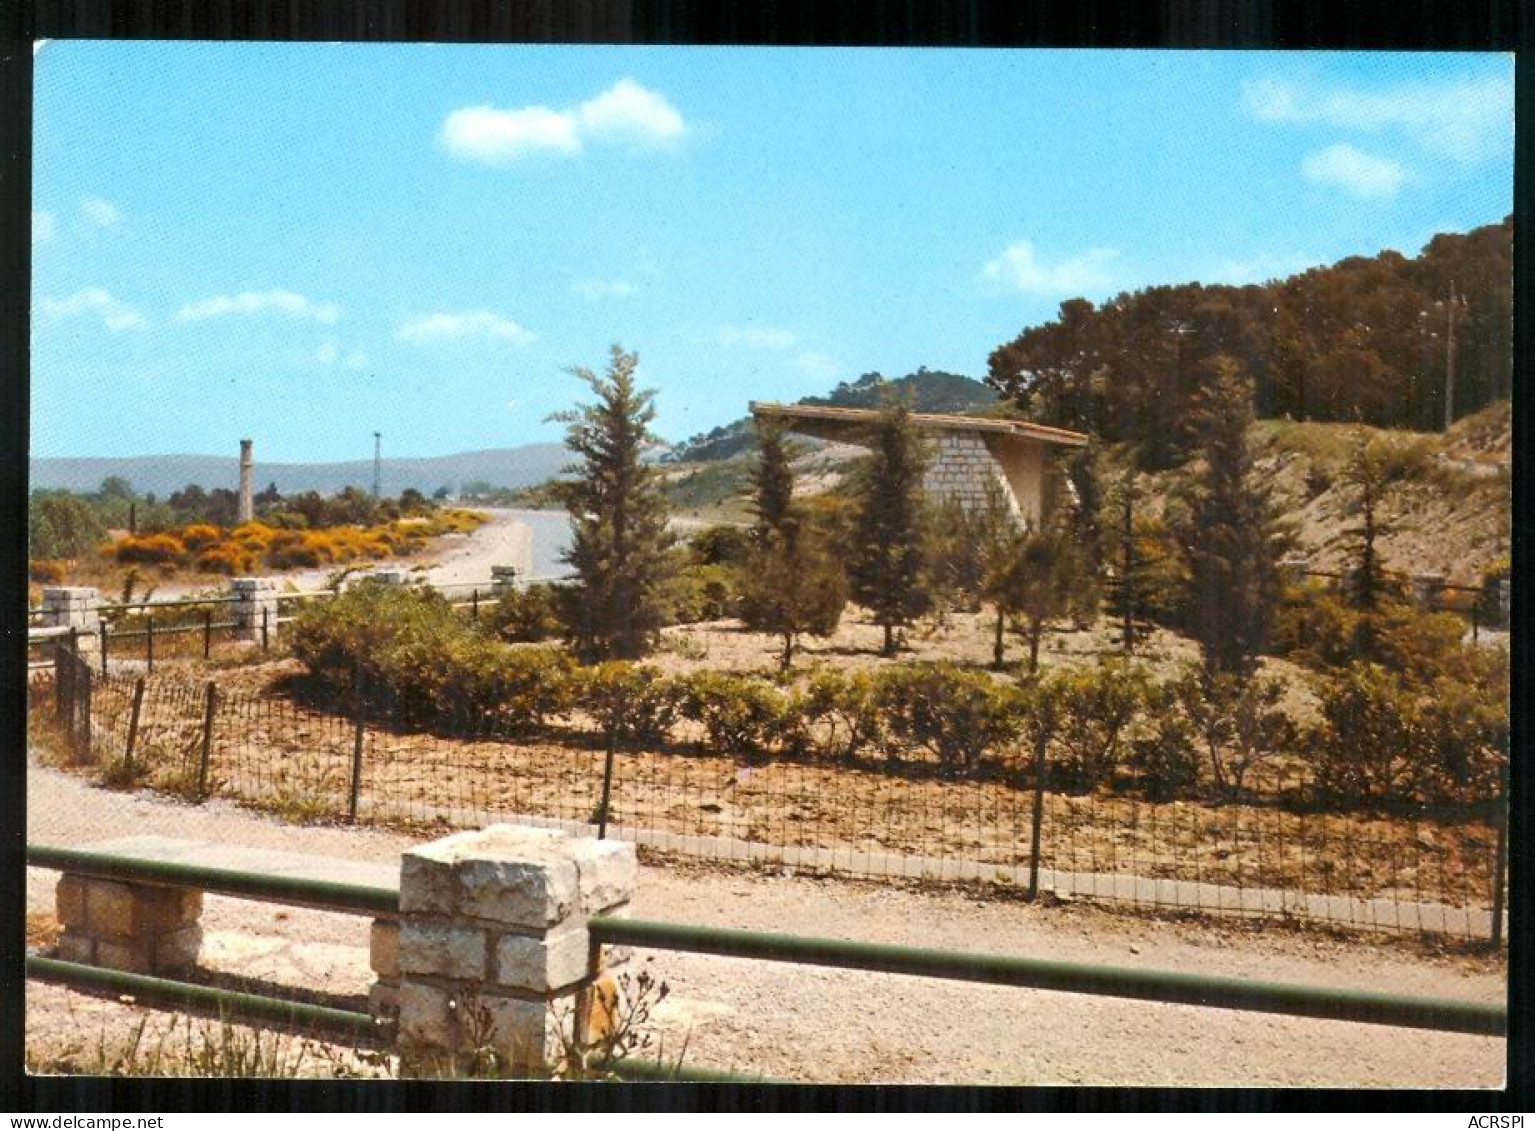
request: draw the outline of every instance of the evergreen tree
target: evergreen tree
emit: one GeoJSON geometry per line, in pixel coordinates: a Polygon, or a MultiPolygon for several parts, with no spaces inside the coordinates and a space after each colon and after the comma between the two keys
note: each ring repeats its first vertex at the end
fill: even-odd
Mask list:
{"type": "Polygon", "coordinates": [[[670,562],[667,507],[656,470],[643,461],[644,448],[656,440],[648,428],[655,415],[653,390],[636,390],[634,376],[639,358],[615,345],[604,377],[579,366],[568,371],[590,386],[596,402],[550,417],[567,425],[566,444],[580,461],[564,469],[576,478],[559,484],[559,494],[571,516],[572,544],[563,557],[577,575],[571,623],[576,649],[587,659],[634,659],[648,652],[665,620],[663,590],[670,562]]]}
{"type": "Polygon", "coordinates": [[[856,540],[852,553],[852,582],[854,598],[871,610],[884,631],[883,654],[895,654],[895,627],[907,625],[930,607],[930,594],[924,582],[923,496],[920,488],[926,459],[919,433],[905,404],[898,402],[884,409],[873,433],[871,454],[857,483],[858,505],[856,540]]]}
{"type": "Polygon", "coordinates": [[[753,544],[747,558],[743,582],[742,618],[747,627],[783,637],[782,668],[790,668],[797,637],[806,633],[824,636],[835,632],[846,603],[846,581],[842,570],[823,549],[822,541],[802,507],[793,500],[793,477],[780,424],[758,424],[760,457],[754,474],[755,487],[753,544]]]}
{"type": "Polygon", "coordinates": [[[1191,496],[1182,542],[1189,569],[1187,619],[1191,634],[1200,642],[1208,674],[1249,673],[1267,642],[1278,591],[1275,532],[1267,492],[1255,480],[1247,434],[1253,419],[1251,382],[1239,376],[1233,364],[1225,360],[1216,366],[1210,383],[1199,401],[1193,428],[1204,460],[1191,496]]]}
{"type": "Polygon", "coordinates": [[[1357,491],[1359,524],[1346,531],[1354,551],[1354,562],[1351,595],[1357,607],[1365,612],[1375,612],[1384,593],[1385,581],[1375,542],[1390,529],[1378,514],[1387,483],[1383,455],[1378,445],[1371,444],[1366,434],[1356,443],[1345,470],[1345,481],[1357,491]]]}
{"type": "MultiPolygon", "coordinates": [[[[1041,531],[1020,534],[1016,539],[1006,562],[996,575],[993,592],[999,615],[1017,619],[1021,624],[1029,645],[1029,672],[1036,672],[1044,627],[1052,621],[1082,614],[1090,608],[1094,600],[1094,588],[1086,572],[1084,557],[1066,529],[1057,525],[1041,531]]],[[[1001,665],[1001,645],[998,641],[996,664],[1001,665]]]]}

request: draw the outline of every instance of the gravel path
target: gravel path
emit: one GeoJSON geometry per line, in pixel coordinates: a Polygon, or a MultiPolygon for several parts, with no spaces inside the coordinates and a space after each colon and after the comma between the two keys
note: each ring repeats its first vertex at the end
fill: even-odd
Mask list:
{"type": "MultiPolygon", "coordinates": [[[[673,991],[653,1019],[667,1054],[686,1044],[687,1063],[828,1082],[879,1082],[1367,1087],[1498,1087],[1504,1077],[1504,1040],[1300,1019],[662,952],[638,953],[673,991]]],[[[634,910],[638,916],[868,940],[1432,995],[1491,1002],[1505,997],[1505,968],[1493,959],[1430,951],[1412,943],[1140,918],[1076,904],[1049,908],[986,900],[964,892],[687,865],[643,868],[634,910]]],[[[28,833],[32,840],[77,846],[130,833],[160,833],[376,861],[391,861],[412,839],[385,831],[288,826],[219,801],[196,808],[144,796],[110,793],[36,765],[29,772],[28,833]]],[[[209,896],[204,918],[209,966],[284,983],[318,985],[342,997],[367,991],[365,920],[209,896]]],[[[132,1008],[33,983],[28,985],[28,1040],[38,1047],[132,1021],[132,1008]]],[[[31,869],[26,890],[31,911],[51,910],[53,874],[31,869]]]]}

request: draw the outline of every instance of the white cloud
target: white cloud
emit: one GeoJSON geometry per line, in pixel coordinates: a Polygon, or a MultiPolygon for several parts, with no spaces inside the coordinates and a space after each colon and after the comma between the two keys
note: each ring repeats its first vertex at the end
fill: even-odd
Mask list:
{"type": "Polygon", "coordinates": [[[840,373],[840,366],[828,355],[819,351],[805,351],[796,355],[793,360],[794,365],[801,373],[813,378],[829,380],[840,373]]]}
{"type": "Polygon", "coordinates": [[[1514,116],[1512,79],[1503,75],[1449,82],[1405,84],[1379,91],[1360,91],[1264,79],[1243,84],[1243,104],[1259,121],[1304,124],[1318,124],[1370,133],[1399,129],[1428,151],[1453,158],[1467,160],[1506,152],[1511,142],[1514,116]]]}
{"type": "Polygon", "coordinates": [[[124,215],[117,206],[106,200],[94,197],[88,197],[81,200],[80,209],[85,219],[94,226],[104,228],[114,226],[122,221],[124,215]]]}
{"type": "Polygon", "coordinates": [[[315,360],[322,365],[333,365],[339,356],[339,345],[334,339],[327,339],[320,344],[315,353],[315,360]]]}
{"type": "Polygon", "coordinates": [[[1102,292],[1111,286],[1111,280],[1105,268],[1120,254],[1113,248],[1095,248],[1052,265],[1045,263],[1039,258],[1031,241],[1020,240],[1007,248],[1002,254],[985,265],[982,272],[984,278],[1002,283],[1023,293],[1051,296],[1071,296],[1102,292]]]}
{"type": "Polygon", "coordinates": [[[537,336],[516,322],[488,311],[473,311],[461,313],[433,313],[402,325],[396,334],[399,341],[419,344],[436,341],[456,341],[476,337],[508,341],[521,346],[530,345],[537,336]]]}
{"type": "Polygon", "coordinates": [[[682,117],[663,96],[626,77],[605,92],[571,109],[555,110],[541,104],[506,110],[487,105],[460,108],[447,115],[437,140],[450,153],[459,158],[493,164],[511,162],[533,154],[575,154],[581,152],[587,140],[625,142],[632,146],[666,146],[680,139],[687,131],[682,117]]]}
{"type": "Polygon", "coordinates": [[[1394,197],[1405,179],[1406,174],[1401,166],[1395,162],[1368,154],[1346,143],[1337,143],[1305,157],[1301,166],[1303,176],[1313,183],[1335,187],[1365,200],[1382,200],[1394,197]]]}
{"type": "Polygon", "coordinates": [[[340,307],[333,303],[317,303],[300,294],[283,290],[273,290],[265,292],[245,292],[235,295],[219,295],[183,305],[175,315],[177,321],[193,321],[235,314],[250,315],[268,312],[276,312],[292,317],[328,324],[338,321],[341,315],[340,307]]]}
{"type": "Polygon", "coordinates": [[[43,298],[39,304],[40,313],[51,319],[61,319],[88,314],[98,316],[109,331],[116,332],[144,329],[148,324],[147,319],[135,308],[119,299],[103,288],[89,287],[63,299],[43,298]]]}
{"type": "Polygon", "coordinates": [[[359,371],[367,367],[369,358],[366,353],[360,349],[354,348],[347,353],[343,363],[348,370],[359,371]]]}
{"type": "Polygon", "coordinates": [[[34,243],[41,243],[50,241],[55,237],[57,230],[56,220],[52,213],[44,211],[35,211],[31,213],[32,225],[32,239],[34,243]]]}
{"type": "Polygon", "coordinates": [[[682,117],[663,96],[642,86],[630,78],[623,78],[608,91],[580,105],[575,113],[583,134],[600,138],[612,138],[636,144],[666,144],[680,139],[686,130],[682,117]]]}
{"type": "Polygon", "coordinates": [[[741,347],[751,349],[764,349],[780,351],[792,348],[798,339],[791,330],[769,327],[739,327],[725,324],[716,331],[715,343],[724,348],[741,347]]]}
{"type": "Polygon", "coordinates": [[[616,298],[627,297],[635,293],[636,289],[635,285],[623,279],[589,279],[575,282],[571,288],[573,292],[593,301],[605,298],[616,298]]]}

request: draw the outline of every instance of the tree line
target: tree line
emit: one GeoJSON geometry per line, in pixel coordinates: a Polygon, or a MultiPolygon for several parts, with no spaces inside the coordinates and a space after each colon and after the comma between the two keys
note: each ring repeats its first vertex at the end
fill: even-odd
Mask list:
{"type": "Polygon", "coordinates": [[[1456,419],[1510,394],[1512,370],[1512,218],[1462,234],[1438,234],[1412,259],[1390,250],[1373,257],[1355,257],[1260,285],[1158,286],[1121,294],[1100,306],[1079,297],[1062,303],[1056,319],[1026,329],[990,354],[987,383],[1044,423],[1086,431],[1109,442],[1132,443],[1147,470],[1181,463],[1196,448],[1195,400],[1225,361],[1252,380],[1255,412],[1260,416],[1433,430],[1444,427],[1447,395],[1454,399],[1449,412],[1456,419]]]}

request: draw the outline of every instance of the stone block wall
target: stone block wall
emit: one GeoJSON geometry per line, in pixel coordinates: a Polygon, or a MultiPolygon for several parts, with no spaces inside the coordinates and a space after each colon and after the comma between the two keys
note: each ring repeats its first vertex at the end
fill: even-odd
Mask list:
{"type": "Polygon", "coordinates": [[[264,613],[270,634],[276,632],[278,615],[277,584],[275,579],[258,577],[237,577],[230,580],[232,621],[236,626],[235,633],[238,639],[255,640],[260,638],[264,613]]]}
{"type": "Polygon", "coordinates": [[[56,917],[65,929],[56,947],[59,959],[146,974],[182,973],[196,964],[203,939],[199,921],[202,908],[202,892],[190,889],[128,883],[64,874],[56,887],[56,917]]]}
{"type": "Polygon", "coordinates": [[[430,1073],[492,1049],[508,1070],[538,1077],[553,1072],[567,1044],[583,1037],[611,1008],[615,992],[590,943],[586,923],[589,915],[625,913],[638,869],[633,844],[574,837],[557,830],[501,825],[455,835],[405,853],[402,862],[399,925],[374,927],[373,965],[380,978],[379,1001],[394,996],[398,1019],[398,1047],[407,1072],[430,1073]]]}
{"type": "Polygon", "coordinates": [[[75,627],[83,633],[96,631],[100,622],[99,606],[100,602],[98,589],[90,587],[48,587],[43,590],[42,603],[43,624],[48,626],[75,627]]]}
{"type": "Polygon", "coordinates": [[[930,434],[930,458],[923,484],[924,492],[941,503],[952,499],[967,511],[984,509],[992,491],[1001,498],[1015,517],[1022,516],[1020,504],[999,461],[992,454],[981,434],[961,431],[936,431],[930,434]]]}

